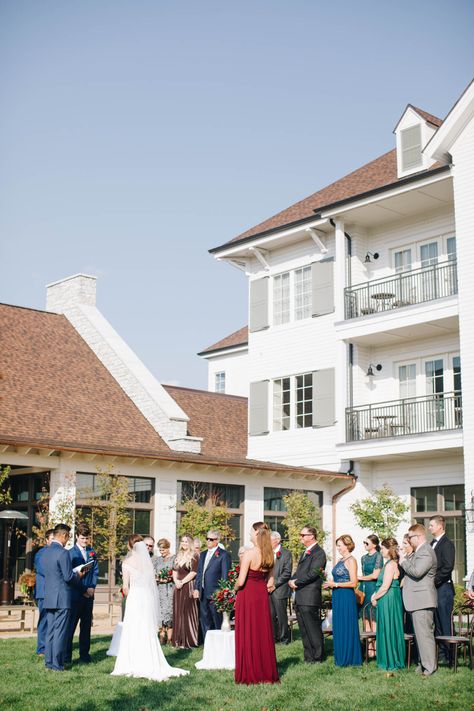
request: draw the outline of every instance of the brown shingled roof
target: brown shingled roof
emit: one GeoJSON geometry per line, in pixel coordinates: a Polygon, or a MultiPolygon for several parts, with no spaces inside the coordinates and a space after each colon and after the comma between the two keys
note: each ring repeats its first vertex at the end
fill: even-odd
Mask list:
{"type": "Polygon", "coordinates": [[[248,344],[248,327],[247,325],[234,332],[198,353],[199,356],[217,351],[248,344]]]}
{"type": "Polygon", "coordinates": [[[189,416],[188,433],[191,436],[203,437],[202,454],[206,456],[216,456],[226,459],[245,459],[247,454],[247,398],[210,392],[201,390],[164,385],[167,392],[189,416]]]}
{"type": "Polygon", "coordinates": [[[170,452],[168,447],[65,317],[61,315],[8,305],[0,305],[0,437],[20,441],[68,445],[72,447],[123,451],[170,452]]]}
{"type": "MultiPolygon", "coordinates": [[[[329,205],[391,185],[406,178],[398,178],[396,149],[391,150],[320,190],[312,194],[234,238],[222,246],[223,248],[241,240],[263,234],[269,231],[291,225],[310,218],[314,217],[316,212],[329,205]]],[[[442,120],[409,104],[416,111],[426,120],[436,126],[442,125],[442,120]]],[[[436,163],[431,169],[442,166],[440,163],[436,163]]],[[[210,251],[213,252],[221,248],[217,247],[210,251]]]]}

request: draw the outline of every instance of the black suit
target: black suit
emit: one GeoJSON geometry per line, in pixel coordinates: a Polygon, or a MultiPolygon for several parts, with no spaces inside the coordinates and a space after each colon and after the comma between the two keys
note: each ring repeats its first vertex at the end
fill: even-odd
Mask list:
{"type": "Polygon", "coordinates": [[[297,619],[302,638],[304,650],[304,659],[308,662],[322,662],[324,655],[324,640],[321,628],[321,619],[320,612],[322,601],[321,589],[322,585],[322,579],[319,573],[320,569],[325,569],[326,563],[326,554],[317,542],[309,552],[305,551],[300,558],[294,577],[297,586],[295,597],[297,619]]]}
{"type": "Polygon", "coordinates": [[[288,644],[290,640],[288,622],[287,603],[290,593],[290,589],[287,582],[291,579],[292,565],[292,556],[289,550],[280,547],[275,557],[275,561],[273,571],[275,589],[270,596],[270,601],[275,641],[288,644]]]}
{"type": "MultiPolygon", "coordinates": [[[[452,580],[452,573],[455,562],[455,547],[452,541],[444,534],[439,540],[434,547],[434,551],[437,559],[437,569],[434,581],[438,596],[438,606],[435,611],[435,635],[439,635],[448,636],[452,634],[451,625],[451,617],[453,609],[454,597],[454,588],[452,580]]],[[[441,645],[440,652],[441,658],[448,662],[449,659],[449,645],[441,645]]],[[[430,543],[433,547],[434,540],[430,543]]]]}

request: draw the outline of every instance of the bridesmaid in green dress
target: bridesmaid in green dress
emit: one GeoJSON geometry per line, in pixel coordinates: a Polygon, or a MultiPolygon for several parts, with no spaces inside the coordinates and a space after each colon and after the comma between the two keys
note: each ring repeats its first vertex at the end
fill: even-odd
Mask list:
{"type": "MultiPolygon", "coordinates": [[[[359,587],[365,594],[364,604],[361,610],[365,631],[376,632],[375,613],[371,604],[371,597],[375,591],[377,578],[383,567],[383,559],[380,551],[379,538],[374,534],[370,534],[364,540],[364,545],[367,553],[361,559],[361,564],[362,574],[358,578],[361,583],[359,587]]],[[[375,642],[369,642],[369,657],[375,657],[375,642]]]]}
{"type": "Polygon", "coordinates": [[[403,606],[400,585],[400,572],[398,566],[398,543],[393,537],[382,540],[381,547],[381,552],[385,562],[383,570],[379,574],[376,584],[376,590],[371,599],[372,604],[377,610],[377,624],[376,637],[377,663],[378,667],[387,671],[405,668],[405,646],[403,616],[403,606]]]}

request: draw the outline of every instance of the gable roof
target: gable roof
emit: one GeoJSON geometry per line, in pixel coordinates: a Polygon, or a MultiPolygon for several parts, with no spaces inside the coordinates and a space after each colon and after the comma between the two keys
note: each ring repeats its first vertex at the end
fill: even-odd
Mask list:
{"type": "Polygon", "coordinates": [[[408,104],[406,108],[410,107],[429,123],[437,127],[442,126],[443,120],[417,107],[412,104],[408,104]]]}
{"type": "MultiPolygon", "coordinates": [[[[312,194],[244,232],[223,245],[209,250],[212,254],[235,243],[263,235],[268,232],[293,225],[315,217],[315,214],[330,205],[379,189],[407,181],[406,177],[399,178],[397,171],[397,158],[396,149],[393,149],[348,174],[320,190],[312,194]]],[[[442,125],[442,120],[409,104],[425,119],[436,126],[442,125]]],[[[409,181],[428,172],[426,169],[409,177],[409,181]]],[[[441,167],[442,163],[435,163],[428,171],[441,167]]]]}
{"type": "Polygon", "coordinates": [[[203,455],[220,457],[224,459],[245,459],[247,454],[247,398],[182,387],[165,385],[163,386],[173,399],[185,410],[189,417],[188,430],[190,436],[204,437],[201,450],[203,455]]]}
{"type": "Polygon", "coordinates": [[[105,448],[119,451],[170,452],[169,448],[128,397],[66,318],[62,315],[2,304],[0,308],[0,393],[1,397],[0,418],[0,436],[32,442],[41,442],[80,448],[105,448]]]}
{"type": "Polygon", "coordinates": [[[248,344],[248,327],[247,325],[234,332],[217,342],[198,353],[199,356],[212,353],[218,351],[224,350],[239,346],[243,346],[248,344]]]}

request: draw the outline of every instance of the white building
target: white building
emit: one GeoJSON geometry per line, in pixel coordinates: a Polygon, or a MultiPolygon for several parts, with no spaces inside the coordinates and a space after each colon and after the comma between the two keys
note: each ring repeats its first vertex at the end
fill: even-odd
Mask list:
{"type": "MultiPolygon", "coordinates": [[[[336,534],[351,532],[361,541],[365,533],[357,530],[348,506],[385,482],[411,506],[411,518],[425,523],[434,512],[447,517],[447,532],[457,545],[457,581],[474,567],[474,293],[474,83],[470,85],[444,121],[408,104],[394,130],[395,148],[338,181],[286,209],[229,242],[209,251],[221,260],[244,269],[249,281],[249,319],[248,352],[241,348],[249,384],[249,422],[248,457],[339,472],[356,472],[356,487],[338,501],[336,534]]],[[[229,353],[226,368],[231,370],[229,353]]]]}
{"type": "MultiPolygon", "coordinates": [[[[16,522],[24,528],[25,537],[14,538],[9,577],[17,581],[24,568],[31,568],[33,548],[32,530],[42,489],[49,491],[52,510],[69,502],[80,511],[88,506],[87,494],[93,486],[97,470],[113,466],[117,474],[127,476],[130,493],[130,531],[168,538],[175,547],[179,518],[186,500],[197,495],[205,507],[216,498],[229,507],[235,539],[230,545],[234,558],[241,543],[247,543],[251,524],[266,515],[275,527],[282,523],[282,497],[288,489],[305,490],[323,507],[323,519],[332,525],[332,495],[351,485],[353,478],[346,474],[247,458],[247,398],[160,384],[106,320],[96,306],[96,278],[80,274],[47,286],[47,311],[0,304],[0,465],[11,467],[12,508],[28,514],[28,520],[16,522]]],[[[115,570],[100,560],[100,583],[114,582],[115,570]]],[[[6,548],[5,526],[0,526],[0,568],[3,572],[6,548]]]]}

